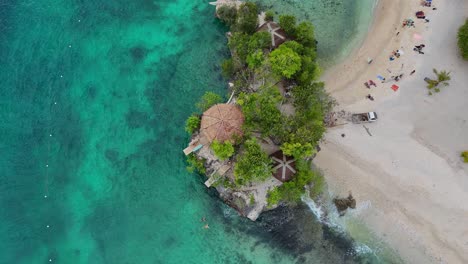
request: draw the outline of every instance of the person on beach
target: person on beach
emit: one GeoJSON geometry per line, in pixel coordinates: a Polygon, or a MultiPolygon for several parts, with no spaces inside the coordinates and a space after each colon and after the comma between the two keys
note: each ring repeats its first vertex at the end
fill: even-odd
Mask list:
{"type": "Polygon", "coordinates": [[[412,75],[414,74],[416,70],[414,70],[409,74],[412,75]]]}

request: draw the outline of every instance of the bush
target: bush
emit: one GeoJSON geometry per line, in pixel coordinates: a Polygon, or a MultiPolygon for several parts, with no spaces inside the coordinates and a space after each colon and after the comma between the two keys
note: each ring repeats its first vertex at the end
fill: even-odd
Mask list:
{"type": "Polygon", "coordinates": [[[465,22],[465,24],[461,26],[458,32],[458,44],[462,57],[466,60],[468,60],[468,18],[465,22]]]}
{"type": "Polygon", "coordinates": [[[282,77],[290,78],[297,72],[301,69],[301,58],[296,52],[284,45],[281,45],[271,53],[270,52],[269,59],[271,65],[272,71],[282,77]]]}
{"type": "Polygon", "coordinates": [[[245,185],[251,182],[260,182],[265,180],[272,175],[272,162],[266,153],[262,150],[260,146],[254,137],[245,141],[243,153],[238,156],[237,161],[234,167],[234,173],[235,179],[237,184],[241,185],[245,185]]]}
{"type": "Polygon", "coordinates": [[[292,156],[297,160],[312,156],[315,152],[315,150],[311,143],[302,144],[300,143],[291,143],[285,142],[281,147],[281,149],[285,155],[292,156]]]}
{"type": "Polygon", "coordinates": [[[262,64],[264,60],[264,55],[262,51],[258,50],[258,51],[248,55],[246,60],[249,68],[251,69],[255,69],[259,68],[262,64]]]}
{"type": "Polygon", "coordinates": [[[231,26],[234,24],[235,24],[237,17],[237,9],[235,6],[223,5],[217,9],[217,14],[220,20],[224,22],[228,25],[231,26]]]}
{"type": "Polygon", "coordinates": [[[296,160],[296,168],[297,172],[294,178],[290,181],[284,183],[280,186],[275,188],[268,192],[267,202],[270,207],[275,204],[279,203],[281,201],[292,203],[300,202],[301,197],[305,192],[305,186],[312,183],[313,185],[311,192],[311,195],[315,196],[319,194],[323,191],[324,181],[323,177],[316,171],[312,171],[310,162],[303,160],[296,160]]]}
{"type": "Polygon", "coordinates": [[[468,151],[465,151],[461,153],[461,157],[462,157],[465,163],[468,163],[468,151]]]}
{"type": "Polygon", "coordinates": [[[256,30],[258,25],[258,8],[255,3],[250,2],[246,2],[242,4],[241,4],[238,11],[237,25],[236,26],[238,31],[249,34],[253,34],[256,30]]]}
{"type": "Polygon", "coordinates": [[[234,148],[232,144],[228,141],[227,141],[223,143],[218,142],[220,141],[214,140],[211,145],[211,147],[216,156],[221,160],[225,160],[231,157],[234,153],[234,148]]]}
{"type": "Polygon", "coordinates": [[[269,33],[268,32],[260,31],[262,32],[257,32],[252,35],[249,40],[248,45],[248,50],[249,54],[258,50],[270,49],[271,45],[271,37],[269,33]]]}
{"type": "Polygon", "coordinates": [[[295,37],[297,42],[298,42],[307,47],[314,47],[315,49],[316,44],[314,34],[314,30],[313,25],[309,22],[301,22],[296,28],[295,37]]]}
{"type": "Polygon", "coordinates": [[[199,116],[195,114],[193,114],[186,120],[185,129],[189,134],[193,134],[198,129],[200,125],[200,121],[201,121],[199,116]]]}
{"type": "Polygon", "coordinates": [[[199,160],[195,154],[192,153],[187,156],[187,160],[188,166],[186,167],[188,172],[192,173],[196,171],[201,174],[206,174],[206,169],[204,165],[205,160],[200,159],[199,160]]]}
{"type": "Polygon", "coordinates": [[[269,10],[265,13],[265,21],[266,21],[270,22],[274,20],[274,15],[275,15],[273,11],[269,10]]]}
{"type": "Polygon", "coordinates": [[[295,37],[296,33],[296,19],[294,16],[290,15],[281,15],[279,18],[279,24],[281,28],[285,31],[289,38],[290,37],[295,37]]]}
{"type": "Polygon", "coordinates": [[[282,116],[280,111],[277,107],[278,103],[283,99],[281,95],[276,87],[271,87],[267,88],[266,87],[258,89],[260,90],[255,93],[240,93],[237,102],[241,106],[244,117],[244,125],[247,130],[257,130],[265,136],[270,136],[274,134],[274,128],[281,124],[282,116]]]}
{"type": "Polygon", "coordinates": [[[222,71],[222,75],[226,78],[232,78],[235,72],[235,70],[232,58],[228,59],[227,59],[222,62],[221,67],[222,71]]]}
{"type": "Polygon", "coordinates": [[[219,103],[223,102],[223,100],[221,96],[213,92],[209,92],[209,91],[205,93],[197,104],[197,107],[203,112],[210,108],[212,106],[219,103]]]}

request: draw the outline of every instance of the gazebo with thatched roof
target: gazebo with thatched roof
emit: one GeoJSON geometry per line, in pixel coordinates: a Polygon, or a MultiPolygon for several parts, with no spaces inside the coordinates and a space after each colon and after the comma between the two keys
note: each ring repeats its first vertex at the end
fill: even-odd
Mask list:
{"type": "Polygon", "coordinates": [[[277,179],[282,182],[285,182],[291,180],[294,176],[296,172],[295,163],[295,161],[293,157],[287,156],[280,150],[277,151],[270,155],[273,161],[273,176],[277,179]]]}
{"type": "Polygon", "coordinates": [[[242,136],[242,126],[244,121],[244,117],[239,107],[233,104],[216,104],[204,112],[202,116],[200,128],[201,135],[207,139],[210,143],[215,140],[222,142],[227,141],[233,141],[234,135],[242,136]]]}
{"type": "Polygon", "coordinates": [[[271,45],[274,50],[276,48],[287,40],[288,40],[285,31],[282,29],[280,27],[276,22],[270,21],[266,22],[260,26],[257,30],[257,32],[264,31],[269,33],[271,37],[271,45]]]}

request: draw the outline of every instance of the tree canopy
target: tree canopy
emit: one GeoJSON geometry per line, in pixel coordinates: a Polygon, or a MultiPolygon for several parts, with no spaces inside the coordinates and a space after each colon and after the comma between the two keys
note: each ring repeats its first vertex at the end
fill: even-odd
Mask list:
{"type": "Polygon", "coordinates": [[[283,44],[276,49],[270,53],[269,60],[271,65],[272,71],[280,76],[290,79],[294,74],[300,70],[301,66],[301,58],[295,51],[288,47],[283,44]]]}
{"type": "Polygon", "coordinates": [[[468,60],[468,18],[465,22],[465,24],[461,26],[458,32],[458,44],[462,57],[466,60],[468,60]]]}
{"type": "Polygon", "coordinates": [[[209,91],[205,93],[197,104],[197,107],[203,112],[210,108],[212,106],[219,103],[223,102],[223,100],[221,96],[213,92],[212,92],[209,91]]]}
{"type": "Polygon", "coordinates": [[[257,182],[265,180],[272,175],[272,162],[266,153],[262,150],[260,146],[254,137],[245,141],[243,145],[243,152],[238,155],[236,163],[234,169],[234,174],[237,184],[245,185],[251,182],[257,182]]]}
{"type": "Polygon", "coordinates": [[[217,10],[217,14],[221,21],[225,22],[227,25],[231,26],[235,24],[236,23],[237,15],[237,9],[235,6],[225,5],[221,5],[217,10]]]}
{"type": "Polygon", "coordinates": [[[296,30],[296,20],[295,16],[289,15],[280,15],[279,20],[279,24],[281,28],[285,31],[288,36],[293,37],[295,36],[296,30]]]}
{"type": "Polygon", "coordinates": [[[215,155],[221,160],[225,160],[231,157],[234,153],[234,148],[232,144],[228,141],[222,143],[216,140],[215,140],[211,143],[211,147],[215,155]]]}
{"type": "Polygon", "coordinates": [[[193,134],[200,126],[200,121],[201,121],[199,116],[195,114],[193,114],[186,120],[185,129],[189,134],[193,134]]]}
{"type": "Polygon", "coordinates": [[[238,98],[237,102],[241,107],[245,118],[244,123],[245,128],[249,130],[255,130],[261,132],[265,136],[273,135],[274,128],[281,124],[282,116],[277,106],[282,99],[281,95],[276,87],[264,87],[259,89],[259,91],[255,93],[241,93],[238,98]]]}
{"type": "Polygon", "coordinates": [[[251,34],[255,32],[258,25],[258,9],[257,5],[251,2],[246,2],[242,4],[241,4],[238,10],[237,15],[237,29],[241,32],[249,34],[251,34]]]}

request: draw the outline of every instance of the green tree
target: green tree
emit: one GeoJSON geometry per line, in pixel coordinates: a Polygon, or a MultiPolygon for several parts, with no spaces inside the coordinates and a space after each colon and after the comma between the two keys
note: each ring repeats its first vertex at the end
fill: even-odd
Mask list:
{"type": "Polygon", "coordinates": [[[189,134],[193,134],[196,130],[198,130],[200,126],[200,117],[197,115],[195,114],[193,114],[186,120],[185,129],[189,134]]]}
{"type": "Polygon", "coordinates": [[[271,46],[271,37],[269,33],[264,31],[260,31],[253,34],[250,38],[248,44],[248,52],[251,53],[256,51],[259,50],[269,49],[271,46]]]}
{"type": "Polygon", "coordinates": [[[269,60],[271,65],[272,71],[280,76],[284,77],[289,79],[297,72],[301,69],[301,59],[299,55],[290,48],[281,44],[277,49],[270,53],[269,60]]]}
{"type": "Polygon", "coordinates": [[[295,37],[296,35],[296,19],[294,16],[290,15],[281,15],[279,18],[279,23],[280,27],[284,30],[289,37],[295,37]]]}
{"type": "Polygon", "coordinates": [[[205,159],[200,159],[194,154],[192,153],[187,156],[187,160],[188,166],[185,168],[191,173],[192,173],[196,171],[201,174],[206,174],[206,169],[204,166],[205,159]]]}
{"type": "Polygon", "coordinates": [[[246,59],[249,52],[250,51],[249,46],[250,37],[246,34],[240,32],[236,32],[232,34],[232,35],[229,39],[228,45],[229,47],[233,53],[233,60],[237,60],[239,64],[244,65],[245,65],[246,59]]]}
{"type": "Polygon", "coordinates": [[[252,34],[256,31],[258,24],[258,8],[256,4],[251,2],[246,2],[242,4],[241,4],[238,11],[237,28],[240,32],[246,33],[248,34],[252,34]]]}
{"type": "Polygon", "coordinates": [[[228,25],[230,26],[234,24],[235,24],[237,17],[237,8],[234,6],[227,5],[223,5],[218,8],[217,9],[217,14],[220,20],[224,22],[228,25]]]}
{"type": "Polygon", "coordinates": [[[313,25],[309,22],[300,22],[296,28],[295,37],[296,41],[307,47],[314,47],[315,49],[316,44],[315,40],[314,31],[313,25]]]}
{"type": "Polygon", "coordinates": [[[259,50],[247,56],[247,63],[249,68],[251,69],[255,69],[259,68],[262,64],[264,60],[264,55],[262,51],[259,50]]]}
{"type": "Polygon", "coordinates": [[[203,112],[210,108],[212,106],[219,103],[223,102],[223,100],[221,96],[213,92],[209,92],[209,91],[202,96],[201,100],[197,103],[197,107],[203,112]]]}
{"type": "Polygon", "coordinates": [[[265,21],[269,21],[270,22],[274,20],[274,15],[275,15],[273,11],[269,10],[267,12],[266,10],[265,17],[265,21]]]}
{"type": "Polygon", "coordinates": [[[222,71],[222,75],[226,78],[232,78],[235,72],[235,70],[232,58],[228,59],[227,59],[222,62],[221,67],[222,71]]]}
{"type": "Polygon", "coordinates": [[[307,143],[303,144],[299,143],[291,143],[285,142],[281,147],[281,149],[285,155],[292,156],[296,159],[301,159],[312,156],[315,152],[315,150],[311,143],[307,143]]]}
{"type": "Polygon", "coordinates": [[[221,160],[225,160],[231,157],[234,153],[234,148],[232,144],[228,141],[222,143],[216,140],[214,140],[211,145],[211,147],[215,155],[221,160]]]}
{"type": "Polygon", "coordinates": [[[246,129],[259,131],[265,136],[273,135],[274,128],[278,127],[281,124],[282,116],[277,106],[282,99],[281,95],[276,87],[261,87],[257,93],[240,93],[237,102],[241,106],[245,121],[243,122],[246,129]]]}
{"type": "Polygon", "coordinates": [[[234,167],[234,173],[235,179],[237,184],[241,185],[245,185],[251,182],[260,182],[265,180],[272,175],[272,162],[266,153],[262,150],[260,146],[254,137],[245,141],[242,153],[238,155],[236,163],[234,167]]]}
{"type": "Polygon", "coordinates": [[[458,32],[458,44],[462,57],[466,60],[468,60],[468,18],[465,22],[465,24],[461,26],[458,32]]]}

